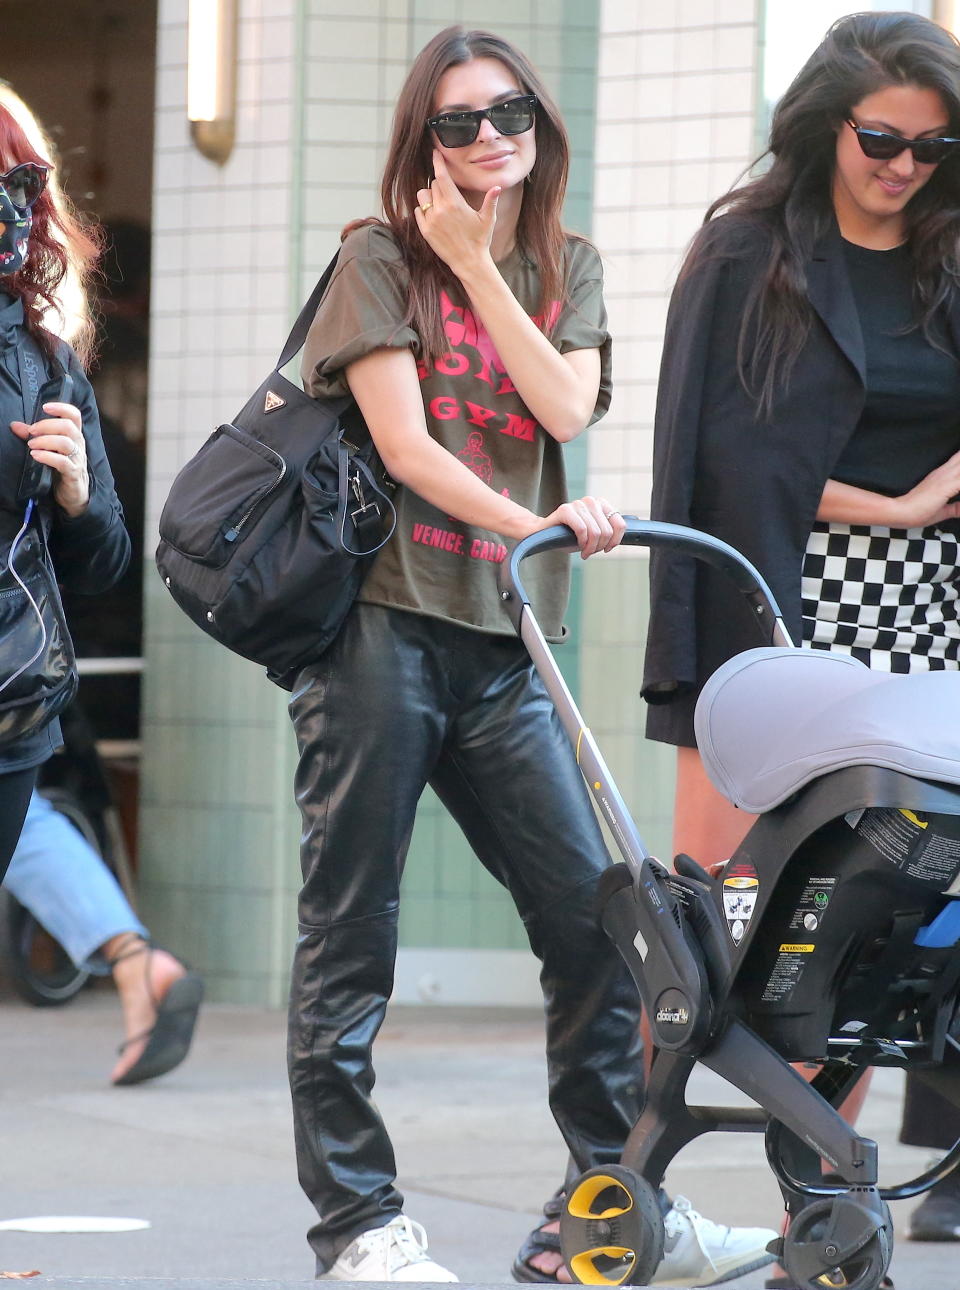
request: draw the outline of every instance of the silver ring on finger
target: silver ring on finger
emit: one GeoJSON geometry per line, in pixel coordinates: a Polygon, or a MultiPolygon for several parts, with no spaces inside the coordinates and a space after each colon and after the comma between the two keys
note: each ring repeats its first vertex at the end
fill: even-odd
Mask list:
{"type": "Polygon", "coordinates": [[[69,460],[76,461],[80,451],[79,444],[75,443],[67,455],[69,460]]]}
{"type": "Polygon", "coordinates": [[[619,516],[622,514],[617,510],[611,510],[604,513],[604,517],[608,520],[615,516],[619,516]]]}

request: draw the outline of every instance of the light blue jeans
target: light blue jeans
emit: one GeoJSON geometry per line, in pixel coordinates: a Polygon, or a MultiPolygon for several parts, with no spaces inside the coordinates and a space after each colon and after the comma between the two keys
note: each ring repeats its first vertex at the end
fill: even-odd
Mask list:
{"type": "Polygon", "coordinates": [[[33,792],[23,828],[3,885],[55,939],[77,965],[104,976],[110,970],[99,949],[117,934],[134,932],[147,939],[150,934],[137,918],[112,873],[78,830],[39,793],[33,792]]]}

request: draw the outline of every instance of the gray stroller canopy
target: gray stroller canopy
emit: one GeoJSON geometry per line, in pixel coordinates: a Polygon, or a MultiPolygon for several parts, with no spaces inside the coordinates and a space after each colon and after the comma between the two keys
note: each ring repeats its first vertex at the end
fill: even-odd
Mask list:
{"type": "Polygon", "coordinates": [[[960,670],[900,674],[875,671],[846,655],[808,649],[760,648],[738,654],[717,670],[705,685],[696,707],[695,732],[705,767],[714,785],[736,805],[755,815],[771,810],[812,780],[837,769],[868,764],[944,783],[960,784],[960,670]]]}

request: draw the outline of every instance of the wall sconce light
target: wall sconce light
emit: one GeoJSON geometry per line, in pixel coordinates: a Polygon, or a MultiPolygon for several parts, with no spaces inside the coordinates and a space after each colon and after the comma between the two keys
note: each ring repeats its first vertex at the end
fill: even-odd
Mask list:
{"type": "Polygon", "coordinates": [[[187,111],[193,143],[203,155],[221,165],[225,163],[233,147],[235,134],[237,38],[237,0],[189,0],[188,21],[187,111]]]}
{"type": "Polygon", "coordinates": [[[934,20],[949,31],[959,35],[960,5],[956,0],[934,0],[933,7],[933,15],[934,20]]]}

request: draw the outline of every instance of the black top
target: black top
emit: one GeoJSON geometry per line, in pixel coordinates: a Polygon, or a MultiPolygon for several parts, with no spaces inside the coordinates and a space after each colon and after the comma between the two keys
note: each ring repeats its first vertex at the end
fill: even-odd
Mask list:
{"type": "Polygon", "coordinates": [[[960,364],[943,336],[938,350],[914,323],[912,259],[907,244],[890,250],[873,250],[843,241],[843,252],[862,332],[866,366],[866,400],[862,416],[832,475],[838,481],[894,497],[909,490],[960,448],[960,364]]]}
{"type": "MultiPolygon", "coordinates": [[[[697,237],[704,253],[676,287],[668,316],[656,413],[652,518],[695,526],[734,545],[759,568],[776,596],[793,640],[802,640],[801,574],[804,552],[827,479],[837,478],[836,467],[863,415],[866,399],[866,353],[839,229],[832,223],[804,265],[812,320],[788,383],[777,385],[769,415],[762,415],[738,378],[737,365],[741,324],[770,250],[771,234],[764,220],[724,215],[709,222],[697,237]]],[[[650,702],[647,735],[666,742],[694,746],[693,710],[701,685],[728,657],[761,643],[757,615],[721,573],[675,553],[654,552],[651,558],[651,616],[643,690],[650,702]]],[[[943,315],[951,352],[960,354],[960,292],[952,292],[943,315]]],[[[744,341],[755,344],[755,327],[744,341]]]]}

